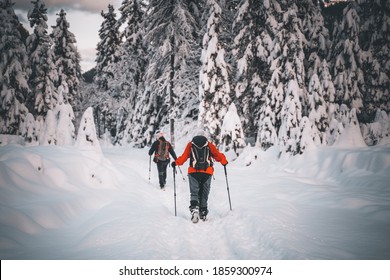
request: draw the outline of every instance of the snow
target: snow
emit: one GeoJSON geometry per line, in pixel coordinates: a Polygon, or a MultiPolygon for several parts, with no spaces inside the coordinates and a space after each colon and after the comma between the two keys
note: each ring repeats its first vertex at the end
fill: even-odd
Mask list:
{"type": "MultiPolygon", "coordinates": [[[[188,180],[179,173],[176,176],[177,216],[174,215],[174,198],[172,169],[168,168],[168,184],[165,192],[158,188],[157,169],[152,162],[150,182],[148,148],[139,149],[122,146],[101,146],[102,155],[83,146],[22,146],[14,140],[0,147],[0,254],[1,260],[14,259],[133,259],[198,260],[215,259],[384,259],[390,259],[390,245],[388,238],[390,231],[390,144],[371,147],[350,146],[347,138],[344,145],[312,149],[304,154],[280,160],[278,148],[272,147],[265,152],[255,147],[246,147],[238,158],[229,162],[227,169],[233,211],[229,210],[225,176],[222,166],[217,163],[209,200],[209,221],[191,224],[188,208],[189,202],[188,180]]],[[[176,152],[181,154],[188,139],[183,138],[177,141],[176,152]]]]}

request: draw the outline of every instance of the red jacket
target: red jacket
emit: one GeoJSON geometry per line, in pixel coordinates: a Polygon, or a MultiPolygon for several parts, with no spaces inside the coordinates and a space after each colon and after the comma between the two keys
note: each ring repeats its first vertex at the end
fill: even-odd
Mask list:
{"type": "MultiPolygon", "coordinates": [[[[215,145],[210,142],[208,142],[208,144],[212,158],[219,162],[223,165],[225,165],[229,162],[226,159],[225,155],[218,150],[215,145]]],[[[191,152],[191,148],[192,142],[189,142],[186,147],[182,155],[177,158],[175,162],[178,166],[182,165],[190,158],[191,152]]],[[[206,173],[212,175],[214,171],[214,167],[210,166],[205,170],[198,170],[194,168],[190,165],[188,169],[188,174],[197,172],[201,172],[206,173]]]]}

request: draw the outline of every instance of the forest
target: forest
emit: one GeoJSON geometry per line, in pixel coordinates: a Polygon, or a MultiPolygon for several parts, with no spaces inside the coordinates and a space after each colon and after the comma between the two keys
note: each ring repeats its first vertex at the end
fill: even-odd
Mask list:
{"type": "Polygon", "coordinates": [[[330,5],[314,0],[201,0],[197,1],[185,0],[124,0],[117,12],[111,4],[101,14],[103,19],[99,31],[100,40],[97,46],[96,67],[82,74],[76,39],[66,18],[66,11],[61,10],[50,33],[47,23],[47,9],[43,0],[34,0],[27,17],[33,31],[30,35],[15,15],[12,0],[0,0],[0,58],[0,134],[19,135],[28,145],[73,145],[82,114],[91,106],[98,136],[116,145],[129,145],[143,147],[152,144],[156,130],[166,130],[173,142],[184,133],[186,125],[195,123],[207,129],[213,141],[225,151],[232,149],[237,153],[246,145],[257,146],[264,150],[277,145],[282,153],[294,155],[303,153],[309,145],[323,146],[332,145],[348,126],[358,126],[366,145],[375,145],[389,135],[390,18],[390,2],[383,0],[344,1],[330,5]]]}

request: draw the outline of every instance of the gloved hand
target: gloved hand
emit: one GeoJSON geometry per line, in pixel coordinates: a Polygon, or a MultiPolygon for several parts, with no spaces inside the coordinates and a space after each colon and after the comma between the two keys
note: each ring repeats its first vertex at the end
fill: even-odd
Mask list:
{"type": "Polygon", "coordinates": [[[175,168],[177,165],[175,161],[174,160],[171,164],[172,168],[175,168]]]}
{"type": "Polygon", "coordinates": [[[229,163],[227,161],[225,164],[221,164],[224,166],[225,166],[229,163]]]}

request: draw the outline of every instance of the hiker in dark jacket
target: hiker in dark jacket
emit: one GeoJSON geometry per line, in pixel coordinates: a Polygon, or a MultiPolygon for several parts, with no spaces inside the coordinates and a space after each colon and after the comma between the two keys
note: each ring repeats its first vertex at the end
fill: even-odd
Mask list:
{"type": "Polygon", "coordinates": [[[170,161],[170,154],[176,161],[177,157],[173,149],[171,144],[164,138],[164,134],[161,132],[157,132],[156,137],[156,141],[152,145],[149,151],[149,157],[154,153],[154,158],[153,160],[157,165],[159,180],[160,188],[164,190],[166,183],[167,171],[167,167],[170,161]]]}
{"type": "Polygon", "coordinates": [[[177,158],[172,164],[172,167],[183,165],[190,158],[190,164],[188,168],[188,174],[190,189],[190,206],[189,208],[192,216],[191,220],[196,223],[199,218],[205,220],[208,213],[208,198],[210,190],[211,180],[214,171],[213,164],[213,159],[225,166],[228,162],[224,154],[219,151],[216,146],[205,137],[206,133],[200,131],[199,135],[195,136],[187,145],[182,155],[177,158]]]}

